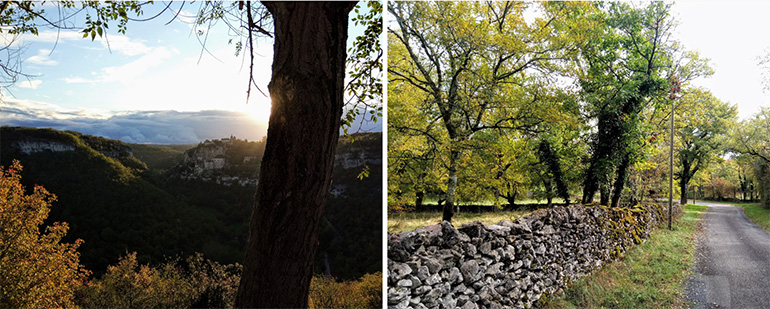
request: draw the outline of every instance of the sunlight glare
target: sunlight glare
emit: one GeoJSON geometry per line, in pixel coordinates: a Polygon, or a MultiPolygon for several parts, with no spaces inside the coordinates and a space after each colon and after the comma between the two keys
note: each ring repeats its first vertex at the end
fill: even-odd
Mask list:
{"type": "Polygon", "coordinates": [[[270,98],[259,94],[253,97],[249,101],[249,103],[244,106],[244,111],[257,121],[268,123],[271,111],[271,105],[270,98]]]}

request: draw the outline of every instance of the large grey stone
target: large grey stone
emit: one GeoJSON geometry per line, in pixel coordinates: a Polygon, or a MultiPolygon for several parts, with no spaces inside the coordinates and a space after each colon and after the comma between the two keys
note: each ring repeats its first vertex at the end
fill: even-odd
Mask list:
{"type": "Polygon", "coordinates": [[[412,269],[406,264],[402,263],[394,263],[389,269],[389,277],[393,278],[395,281],[399,280],[412,273],[412,269]]]}
{"type": "Polygon", "coordinates": [[[468,300],[468,301],[465,302],[461,308],[462,309],[478,309],[479,307],[473,302],[468,300]]]}
{"type": "Polygon", "coordinates": [[[429,269],[427,266],[424,265],[419,267],[417,272],[417,276],[419,279],[424,281],[430,274],[429,269]]]}
{"type": "Polygon", "coordinates": [[[430,273],[433,274],[437,273],[442,267],[442,264],[438,259],[427,257],[423,259],[423,265],[427,266],[430,273]]]}
{"type": "Polygon", "coordinates": [[[454,309],[455,309],[457,305],[457,300],[451,295],[453,294],[446,294],[441,300],[441,308],[454,309]]]}
{"type": "Polygon", "coordinates": [[[413,294],[416,295],[421,295],[426,293],[432,290],[432,287],[428,285],[424,285],[420,286],[415,289],[413,294]]]}
{"type": "Polygon", "coordinates": [[[465,234],[461,233],[456,229],[447,221],[442,221],[441,225],[441,237],[443,241],[443,245],[446,247],[450,247],[456,244],[469,241],[469,237],[465,234]]]}
{"type": "Polygon", "coordinates": [[[439,274],[433,274],[424,280],[424,284],[432,286],[442,282],[442,280],[439,274]]]}
{"type": "Polygon", "coordinates": [[[482,274],[480,269],[479,264],[476,260],[470,260],[463,263],[460,268],[460,271],[466,283],[471,283],[475,282],[481,278],[482,274]]]}
{"type": "Polygon", "coordinates": [[[449,276],[449,282],[453,284],[462,282],[464,280],[463,276],[461,272],[457,267],[453,267],[450,271],[449,276]]]}
{"type": "Polygon", "coordinates": [[[479,251],[480,252],[485,255],[489,255],[492,249],[492,245],[491,242],[485,242],[480,245],[478,249],[479,251]]]}
{"type": "Polygon", "coordinates": [[[388,290],[388,303],[391,304],[397,304],[405,300],[406,299],[408,303],[408,300],[410,293],[409,289],[404,288],[400,287],[390,287],[388,290]]]}
{"type": "Polygon", "coordinates": [[[413,286],[413,284],[412,280],[407,279],[403,279],[398,281],[397,286],[402,287],[408,288],[409,287],[413,286]]]}

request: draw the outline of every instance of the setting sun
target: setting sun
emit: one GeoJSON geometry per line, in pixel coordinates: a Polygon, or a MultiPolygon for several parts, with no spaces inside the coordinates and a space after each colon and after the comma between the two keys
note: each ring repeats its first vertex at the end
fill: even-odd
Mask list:
{"type": "Polygon", "coordinates": [[[270,98],[260,94],[256,96],[253,96],[249,103],[245,104],[242,111],[250,115],[254,119],[263,122],[268,123],[271,111],[271,107],[270,98]]]}

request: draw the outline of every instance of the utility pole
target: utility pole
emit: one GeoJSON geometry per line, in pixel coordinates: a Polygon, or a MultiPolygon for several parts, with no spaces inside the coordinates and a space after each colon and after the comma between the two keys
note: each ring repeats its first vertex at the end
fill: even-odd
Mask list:
{"type": "Polygon", "coordinates": [[[669,165],[670,169],[669,176],[669,197],[668,220],[668,226],[669,230],[672,230],[672,220],[673,198],[673,159],[674,137],[674,114],[675,108],[674,104],[677,98],[677,95],[680,91],[680,87],[681,83],[675,75],[671,79],[671,92],[669,96],[671,100],[670,130],[670,160],[669,165]]]}

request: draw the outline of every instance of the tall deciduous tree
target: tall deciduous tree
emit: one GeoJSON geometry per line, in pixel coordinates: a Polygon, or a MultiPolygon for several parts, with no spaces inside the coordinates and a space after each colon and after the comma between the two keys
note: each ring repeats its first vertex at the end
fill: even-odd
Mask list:
{"type": "Polygon", "coordinates": [[[243,274],[236,300],[237,307],[307,307],[313,260],[316,249],[318,232],[330,183],[335,149],[339,133],[343,102],[348,22],[348,13],[355,7],[355,2],[264,2],[264,6],[268,9],[274,21],[275,40],[272,78],[268,87],[271,93],[272,107],[265,150],[250,228],[248,245],[243,274]]]}
{"type": "Polygon", "coordinates": [[[755,166],[755,177],[759,187],[758,189],[763,207],[770,209],[770,142],[768,142],[768,136],[770,136],[770,108],[762,107],[759,112],[748,119],[743,121],[738,125],[733,133],[733,148],[738,152],[752,156],[757,159],[755,166]]]}
{"type": "Polygon", "coordinates": [[[675,23],[670,15],[670,5],[655,1],[640,8],[628,3],[613,2],[606,4],[596,4],[605,8],[597,18],[606,26],[594,36],[590,43],[583,46],[580,59],[580,71],[578,75],[590,117],[597,121],[597,130],[592,136],[592,151],[589,165],[584,179],[582,203],[591,203],[597,189],[601,192],[600,204],[617,206],[626,183],[629,170],[640,158],[645,139],[643,111],[651,106],[669,102],[665,100],[668,90],[667,84],[672,75],[680,75],[680,79],[688,80],[707,73],[708,69],[696,54],[684,53],[681,58],[678,44],[670,39],[675,23]]]}
{"type": "Polygon", "coordinates": [[[721,101],[704,89],[695,88],[686,90],[680,101],[679,108],[676,114],[679,125],[676,134],[681,143],[678,152],[679,165],[680,169],[675,174],[679,181],[681,205],[687,204],[687,194],[689,182],[697,172],[706,166],[711,158],[723,144],[725,135],[736,120],[737,110],[735,106],[721,101]]]}
{"type": "MultiPolygon", "coordinates": [[[[552,40],[563,10],[556,6],[545,6],[544,15],[529,23],[525,20],[524,11],[529,4],[521,2],[458,2],[431,2],[419,3],[397,2],[387,7],[394,20],[394,26],[388,29],[394,49],[403,53],[405,60],[389,58],[389,80],[419,89],[419,97],[431,107],[424,112],[440,122],[446,138],[442,150],[446,152],[446,203],[443,208],[442,220],[451,221],[457,196],[462,157],[470,152],[469,144],[478,132],[492,130],[537,130],[537,125],[543,120],[533,117],[533,109],[525,108],[538,104],[540,97],[524,90],[531,82],[531,75],[552,69],[549,61],[560,58],[563,51],[570,49],[571,41],[552,40]]],[[[539,74],[543,79],[548,74],[539,74]]]]}

